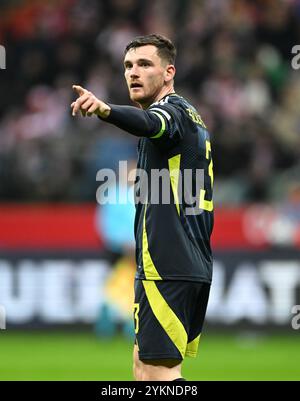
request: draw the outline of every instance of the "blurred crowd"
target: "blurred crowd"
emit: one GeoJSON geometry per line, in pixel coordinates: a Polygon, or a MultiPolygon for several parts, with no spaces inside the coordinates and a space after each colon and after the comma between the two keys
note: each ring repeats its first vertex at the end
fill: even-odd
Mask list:
{"type": "Polygon", "coordinates": [[[123,54],[125,45],[134,37],[141,34],[158,33],[171,37],[178,49],[176,82],[175,87],[177,93],[187,98],[198,110],[212,134],[215,178],[215,203],[223,205],[244,203],[281,201],[292,195],[300,176],[300,71],[292,68],[292,47],[300,43],[300,2],[295,0],[47,0],[0,0],[0,44],[6,47],[6,70],[0,70],[0,201],[94,201],[97,187],[96,174],[101,167],[117,169],[118,160],[131,160],[136,157],[136,138],[96,119],[72,118],[69,106],[76,96],[71,90],[72,84],[77,83],[91,90],[100,98],[111,103],[128,104],[129,100],[123,74],[123,54]]]}

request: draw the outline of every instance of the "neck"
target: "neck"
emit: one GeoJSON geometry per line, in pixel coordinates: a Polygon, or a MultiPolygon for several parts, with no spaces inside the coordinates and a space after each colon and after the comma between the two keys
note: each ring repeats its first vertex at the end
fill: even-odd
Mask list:
{"type": "Polygon", "coordinates": [[[165,88],[162,89],[154,98],[147,102],[142,104],[140,104],[140,107],[145,110],[146,109],[152,104],[159,101],[166,96],[171,93],[174,93],[174,87],[172,84],[172,86],[165,88]]]}

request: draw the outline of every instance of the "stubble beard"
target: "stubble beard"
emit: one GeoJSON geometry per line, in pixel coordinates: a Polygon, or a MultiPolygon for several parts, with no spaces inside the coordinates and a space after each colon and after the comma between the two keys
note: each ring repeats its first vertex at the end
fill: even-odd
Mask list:
{"type": "Polygon", "coordinates": [[[152,104],[151,98],[144,96],[137,96],[131,95],[130,97],[133,102],[138,104],[139,105],[144,109],[148,107],[149,107],[150,104],[152,104]]]}

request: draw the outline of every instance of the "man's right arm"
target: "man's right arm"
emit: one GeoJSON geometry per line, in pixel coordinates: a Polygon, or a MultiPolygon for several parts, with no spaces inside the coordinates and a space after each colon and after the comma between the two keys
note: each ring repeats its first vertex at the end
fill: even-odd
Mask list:
{"type": "Polygon", "coordinates": [[[146,110],[139,109],[135,107],[129,106],[125,106],[113,105],[109,104],[110,110],[108,117],[104,117],[98,116],[102,120],[113,124],[118,127],[136,136],[142,137],[146,137],[150,138],[158,135],[161,131],[165,129],[165,123],[158,116],[151,112],[146,110]]]}
{"type": "Polygon", "coordinates": [[[95,114],[102,120],[112,124],[138,137],[146,137],[154,141],[157,145],[161,144],[168,147],[174,145],[181,138],[175,118],[170,115],[175,111],[168,111],[155,108],[144,110],[131,106],[123,106],[107,104],[97,98],[94,94],[79,86],[75,85],[72,87],[77,92],[79,96],[77,100],[71,104],[73,110],[72,115],[75,116],[79,109],[83,116],[90,116],[95,114]]]}
{"type": "Polygon", "coordinates": [[[110,105],[100,100],[92,93],[78,85],[74,85],[73,88],[79,96],[77,100],[71,104],[72,112],[73,117],[80,110],[83,116],[91,116],[94,114],[104,121],[111,123],[120,128],[136,136],[143,137],[148,137],[150,138],[157,135],[164,130],[166,125],[163,119],[155,114],[148,111],[146,111],[130,106],[126,106],[110,105]]]}

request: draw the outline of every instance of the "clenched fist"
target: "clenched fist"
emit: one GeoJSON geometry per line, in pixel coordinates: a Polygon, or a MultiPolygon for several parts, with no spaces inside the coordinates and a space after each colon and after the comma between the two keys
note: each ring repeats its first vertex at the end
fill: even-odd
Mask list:
{"type": "Polygon", "coordinates": [[[107,104],[100,100],[91,92],[85,89],[78,85],[73,85],[72,88],[76,91],[79,96],[76,101],[71,104],[72,111],[72,115],[75,116],[80,109],[82,116],[91,116],[94,114],[103,118],[107,118],[109,116],[111,108],[107,104]]]}

